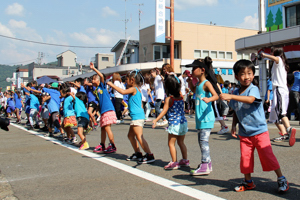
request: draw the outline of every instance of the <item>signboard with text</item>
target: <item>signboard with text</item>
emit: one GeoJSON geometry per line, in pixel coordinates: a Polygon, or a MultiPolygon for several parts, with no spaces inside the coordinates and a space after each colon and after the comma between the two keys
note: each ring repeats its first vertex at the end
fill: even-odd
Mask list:
{"type": "Polygon", "coordinates": [[[156,15],[155,32],[155,42],[161,43],[165,43],[165,0],[156,0],[156,15]]]}

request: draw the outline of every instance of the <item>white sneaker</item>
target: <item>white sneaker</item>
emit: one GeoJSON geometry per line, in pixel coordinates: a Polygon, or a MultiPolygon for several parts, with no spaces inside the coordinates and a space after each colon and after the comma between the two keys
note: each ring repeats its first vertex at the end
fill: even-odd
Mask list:
{"type": "Polygon", "coordinates": [[[124,123],[124,120],[120,120],[120,123],[124,123]]]}
{"type": "Polygon", "coordinates": [[[116,120],[116,124],[120,124],[122,122],[120,120],[116,120]]]}
{"type": "Polygon", "coordinates": [[[100,116],[99,116],[96,121],[99,122],[100,120],[100,116]]]}
{"type": "Polygon", "coordinates": [[[221,135],[229,132],[229,128],[227,127],[228,128],[222,127],[220,131],[216,133],[220,135],[221,135]]]}

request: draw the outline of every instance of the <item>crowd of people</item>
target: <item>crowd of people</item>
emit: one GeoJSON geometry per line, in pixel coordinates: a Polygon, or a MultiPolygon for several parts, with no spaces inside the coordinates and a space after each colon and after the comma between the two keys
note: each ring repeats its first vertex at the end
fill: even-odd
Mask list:
{"type": "MultiPolygon", "coordinates": [[[[45,137],[52,137],[55,130],[65,143],[78,145],[81,151],[89,148],[88,140],[86,136],[93,129],[101,128],[99,145],[94,148],[93,153],[112,153],[117,151],[112,128],[113,124],[124,123],[124,116],[129,115],[131,120],[128,132],[128,138],[133,149],[133,154],[126,159],[130,161],[136,161],[141,164],[154,162],[155,158],[143,134],[143,127],[145,122],[152,121],[152,128],[159,126],[166,126],[165,130],[168,132],[168,143],[171,160],[163,169],[169,170],[189,166],[187,148],[184,141],[188,128],[187,116],[195,119],[196,126],[201,154],[201,161],[197,168],[191,170],[190,175],[209,175],[212,171],[212,160],[210,155],[209,138],[215,121],[219,121],[221,129],[217,134],[224,134],[229,132],[229,128],[225,123],[228,114],[232,113],[232,124],[231,135],[236,138],[236,125],[239,124],[239,132],[241,156],[240,168],[245,177],[241,185],[234,189],[239,192],[256,188],[251,176],[254,166],[254,152],[256,148],[264,171],[275,171],[278,178],[278,192],[289,190],[289,185],[282,173],[278,162],[272,150],[267,125],[263,103],[258,88],[254,82],[255,68],[252,62],[247,60],[239,60],[233,67],[234,74],[239,84],[231,83],[229,81],[219,84],[213,70],[212,60],[209,56],[204,59],[197,59],[186,67],[193,70],[185,70],[182,75],[177,76],[169,64],[164,64],[161,70],[155,68],[144,74],[138,69],[132,71],[122,78],[119,73],[113,73],[112,78],[107,80],[105,75],[98,71],[91,62],[89,67],[97,73],[91,77],[79,78],[72,82],[45,84],[37,85],[36,81],[21,86],[24,92],[25,98],[23,99],[20,91],[5,91],[1,99],[2,111],[9,117],[15,115],[17,119],[16,123],[21,123],[21,112],[23,108],[28,120],[28,130],[39,129],[39,119],[43,119],[44,127],[40,129],[46,132],[45,137]],[[180,149],[182,158],[178,160],[175,146],[176,141],[180,149]],[[73,132],[76,127],[80,142],[73,132]],[[154,116],[154,121],[150,120],[148,116],[154,116]],[[106,146],[106,137],[108,137],[109,142],[106,146]]],[[[278,142],[288,140],[291,147],[295,144],[296,129],[290,126],[287,114],[289,93],[286,82],[288,67],[282,48],[274,48],[272,55],[263,54],[261,55],[274,61],[272,69],[272,87],[268,87],[265,103],[269,103],[270,119],[279,128],[281,136],[273,140],[278,142]],[[272,99],[270,94],[273,90],[272,99]]]]}

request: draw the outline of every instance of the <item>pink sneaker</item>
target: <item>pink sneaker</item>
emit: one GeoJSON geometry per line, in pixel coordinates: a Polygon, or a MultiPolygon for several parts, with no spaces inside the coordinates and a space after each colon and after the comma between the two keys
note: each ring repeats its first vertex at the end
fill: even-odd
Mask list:
{"type": "Polygon", "coordinates": [[[190,160],[182,159],[179,161],[179,166],[190,166],[189,161],[190,160]]]}
{"type": "Polygon", "coordinates": [[[178,169],[180,167],[178,163],[179,162],[169,162],[168,165],[164,166],[164,169],[167,170],[178,169]]]}
{"type": "Polygon", "coordinates": [[[104,151],[105,150],[105,146],[104,148],[100,143],[98,146],[97,145],[93,151],[95,153],[99,153],[104,151]]]}

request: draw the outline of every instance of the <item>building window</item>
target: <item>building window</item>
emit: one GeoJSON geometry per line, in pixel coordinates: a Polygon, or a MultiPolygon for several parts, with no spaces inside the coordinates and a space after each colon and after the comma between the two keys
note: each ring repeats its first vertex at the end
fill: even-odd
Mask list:
{"type": "Polygon", "coordinates": [[[109,57],[102,57],[102,61],[109,61],[109,57]]]}
{"type": "Polygon", "coordinates": [[[219,59],[225,59],[225,52],[221,51],[219,51],[219,59]]]}
{"type": "Polygon", "coordinates": [[[62,70],[62,74],[64,75],[68,75],[68,70],[62,70]]]}
{"type": "Polygon", "coordinates": [[[226,59],[233,59],[232,54],[232,52],[226,52],[226,59]]]}
{"type": "Polygon", "coordinates": [[[243,54],[241,53],[237,53],[237,60],[239,60],[243,58],[243,54]]]}
{"type": "Polygon", "coordinates": [[[210,56],[212,59],[216,59],[217,57],[217,51],[212,51],[210,52],[210,56]]]}
{"type": "Polygon", "coordinates": [[[201,50],[194,50],[194,58],[201,58],[201,50]]]}
{"type": "Polygon", "coordinates": [[[228,75],[233,75],[233,70],[232,69],[228,69],[228,75]]]}
{"type": "Polygon", "coordinates": [[[207,57],[208,55],[209,57],[209,51],[205,50],[203,50],[203,58],[207,57]]]}
{"type": "Polygon", "coordinates": [[[154,46],[154,60],[161,59],[161,46],[154,46]]]}
{"type": "Polygon", "coordinates": [[[250,60],[250,55],[248,54],[243,54],[243,59],[250,60]]]}
{"type": "MultiPolygon", "coordinates": [[[[170,58],[170,45],[164,45],[158,46],[160,45],[154,45],[153,48],[154,54],[153,52],[154,60],[156,60],[164,58],[170,58]]],[[[174,45],[174,58],[177,59],[179,54],[178,51],[178,45],[174,45]]]]}
{"type": "Polygon", "coordinates": [[[297,26],[295,25],[300,25],[300,4],[292,6],[286,8],[286,27],[297,26]]]}
{"type": "Polygon", "coordinates": [[[222,69],[221,71],[222,75],[226,75],[226,69],[222,69]]]}

